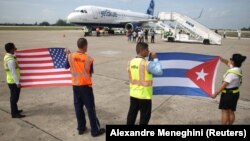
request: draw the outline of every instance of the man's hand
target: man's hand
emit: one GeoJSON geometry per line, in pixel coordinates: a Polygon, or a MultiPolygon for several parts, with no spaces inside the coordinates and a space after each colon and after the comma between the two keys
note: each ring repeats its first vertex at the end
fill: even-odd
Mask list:
{"type": "Polygon", "coordinates": [[[218,96],[214,94],[211,98],[215,99],[215,98],[218,96]]]}
{"type": "Polygon", "coordinates": [[[231,64],[230,61],[227,60],[227,59],[220,57],[220,61],[224,63],[225,64],[230,67],[231,64]]]}
{"type": "Polygon", "coordinates": [[[21,84],[17,84],[17,88],[21,88],[21,84]]]}
{"type": "Polygon", "coordinates": [[[157,56],[155,52],[151,52],[151,56],[153,60],[154,59],[158,57],[157,56]]]}
{"type": "Polygon", "coordinates": [[[219,93],[217,92],[216,92],[210,97],[214,99],[215,99],[219,93]]]}
{"type": "Polygon", "coordinates": [[[65,48],[64,52],[67,54],[70,54],[71,53],[69,49],[65,48]]]}

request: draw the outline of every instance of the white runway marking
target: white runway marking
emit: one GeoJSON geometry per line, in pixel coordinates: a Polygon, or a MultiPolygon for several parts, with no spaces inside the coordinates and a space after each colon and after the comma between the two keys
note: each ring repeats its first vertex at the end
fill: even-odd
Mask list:
{"type": "Polygon", "coordinates": [[[118,51],[109,50],[107,51],[101,51],[100,54],[107,55],[113,55],[113,56],[121,53],[122,52],[118,51]]]}

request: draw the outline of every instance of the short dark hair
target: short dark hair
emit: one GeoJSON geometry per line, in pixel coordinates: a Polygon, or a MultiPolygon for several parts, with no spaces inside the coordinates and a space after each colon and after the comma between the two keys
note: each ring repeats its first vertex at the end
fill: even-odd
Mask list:
{"type": "Polygon", "coordinates": [[[10,43],[5,44],[5,49],[7,53],[10,53],[14,48],[15,50],[15,46],[14,43],[8,42],[10,43]]]}
{"type": "Polygon", "coordinates": [[[231,60],[234,62],[234,66],[237,67],[241,67],[242,63],[246,60],[247,57],[237,53],[235,54],[233,54],[231,59],[230,57],[230,61],[231,60]]]}
{"type": "Polygon", "coordinates": [[[148,44],[143,42],[141,42],[137,44],[136,49],[136,53],[138,54],[143,50],[148,49],[148,44]]]}
{"type": "Polygon", "coordinates": [[[83,48],[87,46],[88,44],[87,40],[84,38],[79,38],[77,42],[78,49],[79,48],[83,48]]]}

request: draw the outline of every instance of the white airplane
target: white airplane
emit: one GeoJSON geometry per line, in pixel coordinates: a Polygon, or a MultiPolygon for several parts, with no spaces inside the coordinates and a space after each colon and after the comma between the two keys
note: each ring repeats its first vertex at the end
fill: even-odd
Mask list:
{"type": "Polygon", "coordinates": [[[135,30],[140,28],[147,24],[147,23],[151,21],[155,21],[155,18],[153,17],[154,11],[154,7],[155,5],[154,0],[151,0],[149,7],[147,10],[146,14],[137,12],[133,12],[128,10],[123,10],[110,8],[95,6],[87,5],[89,6],[81,6],[76,8],[73,12],[68,15],[67,20],[71,23],[77,25],[81,25],[89,27],[122,27],[128,30],[131,29],[131,30],[135,30]]]}

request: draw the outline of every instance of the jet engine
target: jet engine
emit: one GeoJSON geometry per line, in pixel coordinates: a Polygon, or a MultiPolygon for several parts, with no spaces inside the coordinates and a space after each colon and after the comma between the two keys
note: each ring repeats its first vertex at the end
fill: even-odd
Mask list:
{"type": "Polygon", "coordinates": [[[138,31],[141,27],[141,23],[128,23],[125,25],[125,29],[128,30],[138,31]]]}

